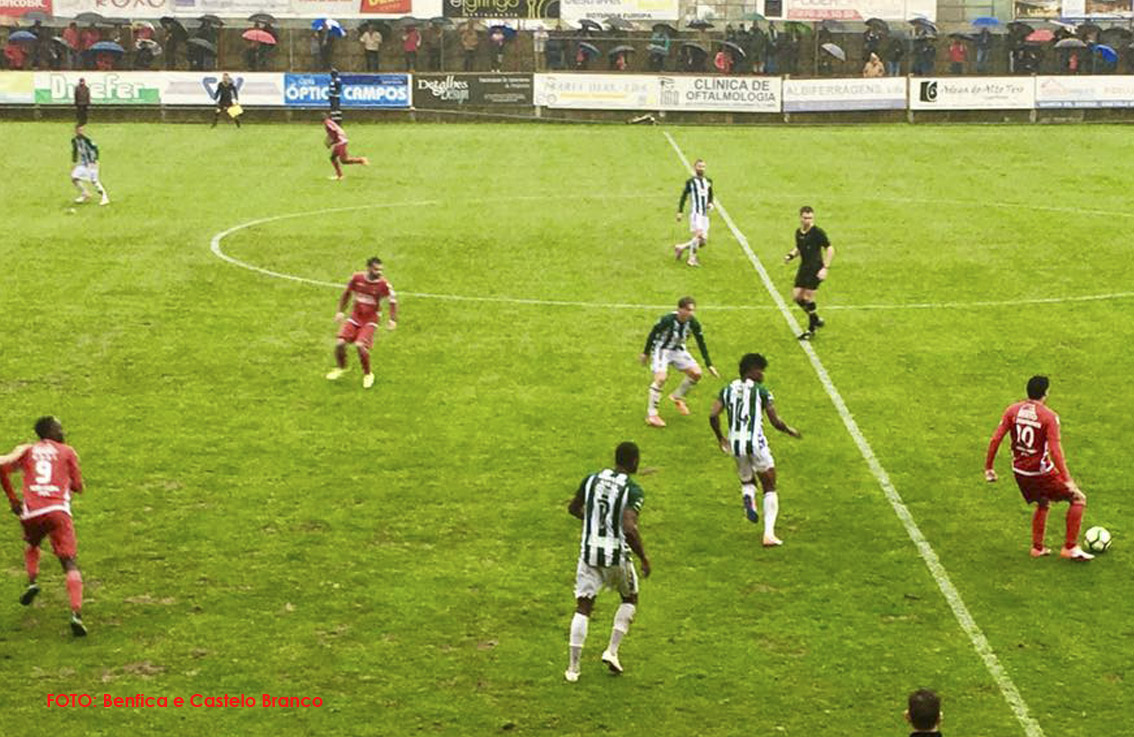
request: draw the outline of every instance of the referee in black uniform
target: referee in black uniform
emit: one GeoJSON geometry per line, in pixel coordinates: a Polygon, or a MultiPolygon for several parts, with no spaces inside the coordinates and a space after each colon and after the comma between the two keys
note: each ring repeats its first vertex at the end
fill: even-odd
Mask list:
{"type": "Polygon", "coordinates": [[[809,205],[800,208],[800,228],[795,231],[795,247],[784,258],[785,264],[798,257],[800,261],[793,288],[793,299],[807,314],[809,323],[807,329],[799,335],[799,340],[809,340],[813,338],[817,329],[823,327],[825,323],[818,315],[814,295],[821,284],[827,277],[829,268],[835,255],[835,249],[822,229],[814,225],[814,211],[809,205]]]}
{"type": "MultiPolygon", "coordinates": [[[[215,128],[222,113],[227,113],[229,109],[238,104],[238,92],[236,86],[227,72],[222,74],[222,79],[217,85],[214,97],[216,104],[213,121],[211,126],[215,128]]],[[[241,125],[239,114],[231,116],[238,129],[241,125]]]]}

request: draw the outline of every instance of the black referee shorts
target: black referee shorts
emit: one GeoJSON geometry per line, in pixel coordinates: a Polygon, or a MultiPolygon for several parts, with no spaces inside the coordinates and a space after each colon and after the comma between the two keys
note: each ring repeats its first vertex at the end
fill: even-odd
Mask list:
{"type": "Polygon", "coordinates": [[[818,269],[806,269],[800,268],[797,272],[794,284],[796,288],[815,290],[819,288],[822,282],[818,275],[818,269]]]}

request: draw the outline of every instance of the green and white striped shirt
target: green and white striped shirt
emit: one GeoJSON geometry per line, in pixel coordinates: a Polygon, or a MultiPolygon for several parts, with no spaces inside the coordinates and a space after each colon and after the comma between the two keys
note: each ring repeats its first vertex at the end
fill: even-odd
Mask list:
{"type": "Polygon", "coordinates": [[[728,442],[734,456],[743,456],[752,455],[767,445],[763,429],[763,411],[773,403],[773,396],[765,386],[749,379],[736,379],[720,391],[719,399],[727,411],[728,419],[728,442]]]}
{"type": "Polygon", "coordinates": [[[82,135],[75,135],[72,140],[72,162],[87,166],[97,163],[99,154],[97,145],[90,139],[82,135]]]}
{"type": "Polygon", "coordinates": [[[699,350],[707,365],[712,365],[705,342],[701,325],[695,317],[690,317],[684,324],[677,319],[677,312],[675,311],[661,317],[652,329],[647,339],[645,348],[643,352],[648,355],[657,349],[687,351],[686,345],[688,337],[691,333],[698,345],[699,350]]]}
{"type": "Polygon", "coordinates": [[[589,565],[599,567],[619,565],[629,559],[630,552],[622,522],[623,511],[628,507],[640,512],[644,501],[644,491],[627,475],[610,469],[587,476],[582,482],[580,488],[584,501],[584,512],[581,545],[581,558],[589,565]]]}

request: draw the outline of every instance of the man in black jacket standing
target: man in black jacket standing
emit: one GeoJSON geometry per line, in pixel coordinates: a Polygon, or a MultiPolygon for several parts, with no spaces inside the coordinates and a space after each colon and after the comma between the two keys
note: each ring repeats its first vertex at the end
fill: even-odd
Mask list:
{"type": "Polygon", "coordinates": [[[74,102],[76,109],[76,122],[77,126],[83,126],[87,124],[88,120],[88,110],[91,98],[91,91],[84,78],[80,78],[74,93],[74,102]]]}
{"type": "Polygon", "coordinates": [[[330,73],[330,78],[328,90],[328,98],[330,109],[330,117],[335,123],[342,124],[341,99],[343,85],[338,70],[332,66],[330,73]]]}
{"type": "MultiPolygon", "coordinates": [[[[238,107],[238,92],[236,86],[228,73],[223,73],[222,79],[218,84],[214,95],[217,105],[214,114],[214,119],[211,127],[215,128],[222,113],[229,113],[231,108],[238,107]]],[[[241,125],[239,117],[241,113],[239,111],[230,115],[238,129],[241,125]]]]}

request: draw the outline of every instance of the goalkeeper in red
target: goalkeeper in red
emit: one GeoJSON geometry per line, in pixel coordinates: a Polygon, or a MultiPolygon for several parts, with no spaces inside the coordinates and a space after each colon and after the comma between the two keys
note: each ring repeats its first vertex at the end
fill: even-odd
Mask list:
{"type": "Polygon", "coordinates": [[[1060,557],[1078,561],[1088,561],[1095,557],[1080,548],[1077,542],[1087,499],[1067,470],[1060,439],[1059,416],[1045,405],[1050,381],[1047,376],[1033,376],[1027,383],[1027,399],[1008,406],[990,441],[985,464],[985,477],[988,482],[997,482],[997,475],[993,467],[996,454],[1004,436],[1010,433],[1013,458],[1012,466],[1016,482],[1026,502],[1038,505],[1033,515],[1031,556],[1038,557],[1049,555],[1051,551],[1045,545],[1045,528],[1051,501],[1068,501],[1070,505],[1066,516],[1066,536],[1060,557]]]}
{"type": "Polygon", "coordinates": [[[343,177],[341,164],[360,164],[364,166],[370,165],[367,157],[350,157],[347,150],[348,139],[343,128],[332,119],[331,112],[327,112],[323,122],[326,133],[325,146],[331,150],[330,159],[336,174],[329,178],[340,181],[343,177]]]}

